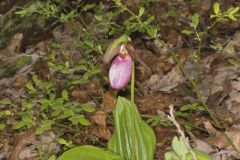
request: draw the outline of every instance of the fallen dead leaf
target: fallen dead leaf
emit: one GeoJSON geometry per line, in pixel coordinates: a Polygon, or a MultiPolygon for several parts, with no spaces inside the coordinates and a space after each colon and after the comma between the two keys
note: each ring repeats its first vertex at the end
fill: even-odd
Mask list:
{"type": "MultiPolygon", "coordinates": [[[[235,91],[231,91],[233,92],[229,93],[229,98],[226,102],[228,106],[228,110],[231,112],[235,112],[232,110],[233,101],[234,102],[240,103],[240,93],[235,91]]],[[[236,111],[236,108],[235,109],[236,111]]]]}
{"type": "Polygon", "coordinates": [[[33,152],[32,148],[27,148],[23,150],[19,153],[19,156],[18,156],[20,160],[32,160],[33,158],[38,156],[38,153],[35,151],[33,152]]]}
{"type": "Polygon", "coordinates": [[[153,114],[157,114],[163,112],[168,112],[169,108],[168,106],[171,104],[173,104],[177,106],[180,104],[184,103],[184,100],[180,97],[174,92],[167,94],[160,94],[162,93],[156,94],[148,94],[140,98],[137,102],[138,105],[141,111],[148,114],[152,115],[153,114]]]}
{"type": "Polygon", "coordinates": [[[102,96],[101,110],[102,110],[107,113],[112,111],[116,103],[116,97],[112,95],[114,94],[109,93],[112,91],[110,91],[103,93],[102,96]]]}
{"type": "Polygon", "coordinates": [[[230,139],[231,143],[236,147],[233,149],[237,149],[237,151],[231,153],[236,157],[240,157],[240,129],[236,128],[237,127],[232,127],[226,130],[225,133],[228,136],[229,140],[227,140],[223,132],[221,132],[217,130],[213,127],[209,121],[206,122],[204,122],[204,125],[208,132],[209,132],[210,136],[210,137],[206,139],[206,141],[207,143],[220,149],[224,149],[228,147],[232,147],[229,141],[230,139]]]}
{"type": "Polygon", "coordinates": [[[50,72],[49,67],[47,63],[48,62],[41,59],[39,59],[33,66],[33,70],[36,75],[37,75],[39,79],[46,80],[48,80],[50,72]]]}
{"type": "Polygon", "coordinates": [[[150,79],[145,82],[147,88],[149,88],[154,91],[158,91],[167,92],[178,86],[180,84],[184,82],[185,80],[185,79],[178,67],[176,65],[167,75],[161,76],[160,76],[157,74],[152,75],[150,79]]]}
{"type": "Polygon", "coordinates": [[[71,97],[76,98],[81,102],[87,102],[91,101],[92,97],[94,96],[98,96],[99,92],[99,85],[100,85],[97,79],[93,79],[90,83],[86,84],[83,86],[78,87],[73,89],[70,93],[71,97]]]}
{"type": "Polygon", "coordinates": [[[97,123],[99,131],[100,137],[106,140],[109,140],[111,137],[111,133],[107,127],[106,124],[106,113],[102,111],[98,111],[92,116],[92,120],[97,123]]]}
{"type": "Polygon", "coordinates": [[[27,82],[27,79],[23,76],[18,75],[15,79],[15,80],[12,85],[14,87],[12,88],[18,89],[23,88],[27,82]]]}
{"type": "Polygon", "coordinates": [[[6,49],[7,49],[12,55],[18,53],[20,49],[22,42],[23,37],[23,33],[16,33],[12,38],[6,49]]]}
{"type": "Polygon", "coordinates": [[[19,155],[23,148],[27,145],[31,144],[36,138],[35,130],[36,129],[33,128],[29,129],[24,133],[19,134],[15,137],[14,142],[14,147],[9,159],[12,160],[17,160],[19,159],[19,155]]]}
{"type": "Polygon", "coordinates": [[[56,138],[56,136],[54,132],[52,131],[48,131],[43,133],[38,137],[40,138],[40,142],[43,144],[49,144],[53,142],[56,138]]]}
{"type": "Polygon", "coordinates": [[[193,140],[194,146],[195,148],[204,152],[208,154],[209,154],[215,150],[207,143],[202,140],[198,139],[194,134],[189,131],[188,132],[189,137],[190,135],[192,142],[193,140]]]}

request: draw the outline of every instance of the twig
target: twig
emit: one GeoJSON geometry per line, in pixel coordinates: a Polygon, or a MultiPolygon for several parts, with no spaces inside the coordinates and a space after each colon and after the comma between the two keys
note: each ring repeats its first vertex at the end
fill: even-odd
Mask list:
{"type": "Polygon", "coordinates": [[[198,160],[196,159],[196,155],[195,153],[192,149],[189,143],[188,139],[185,135],[183,131],[178,123],[175,118],[174,113],[173,105],[170,105],[169,107],[170,109],[169,114],[171,114],[167,116],[169,120],[173,122],[173,123],[176,127],[178,132],[181,136],[183,139],[183,140],[189,151],[191,153],[194,160],[198,160]]]}

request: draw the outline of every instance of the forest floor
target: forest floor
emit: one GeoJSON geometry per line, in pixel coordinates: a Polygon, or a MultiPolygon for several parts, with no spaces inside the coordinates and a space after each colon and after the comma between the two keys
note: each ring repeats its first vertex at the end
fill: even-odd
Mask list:
{"type": "MultiPolygon", "coordinates": [[[[212,156],[214,160],[240,159],[240,42],[240,19],[217,22],[209,31],[199,45],[194,34],[189,35],[183,34],[182,30],[189,28],[194,13],[198,13],[199,17],[198,29],[199,33],[205,30],[213,21],[210,17],[213,13],[212,1],[206,0],[195,2],[186,2],[182,0],[175,1],[155,1],[144,4],[146,17],[153,16],[159,26],[158,37],[166,46],[154,39],[149,39],[142,32],[133,32],[130,37],[137,53],[146,66],[136,61],[135,96],[135,102],[143,118],[154,130],[157,140],[155,159],[164,159],[164,154],[171,149],[171,144],[173,137],[179,134],[176,128],[167,117],[170,105],[174,106],[176,120],[189,139],[191,146],[199,149],[212,156]],[[176,63],[176,59],[182,64],[183,69],[176,63]],[[194,85],[189,79],[194,79],[194,85]],[[205,109],[205,103],[210,110],[205,109]],[[187,72],[187,77],[183,72],[187,72]]],[[[98,53],[93,49],[87,51],[90,53],[83,53],[84,43],[78,43],[82,40],[76,32],[76,28],[81,22],[78,18],[70,23],[60,23],[50,31],[48,36],[42,40],[29,45],[24,43],[25,35],[17,32],[0,52],[0,159],[33,159],[37,157],[41,159],[46,159],[53,155],[59,155],[69,148],[85,144],[101,147],[107,147],[107,141],[111,138],[114,128],[112,111],[116,103],[117,95],[130,98],[130,85],[117,93],[109,86],[108,71],[111,65],[102,63],[103,55],[98,53]],[[69,111],[65,115],[57,116],[63,113],[51,111],[43,107],[45,102],[51,98],[57,102],[51,105],[70,105],[74,106],[77,101],[83,109],[83,118],[75,125],[66,118],[75,115],[75,110],[67,109],[69,111]],[[15,61],[21,57],[31,57],[11,75],[4,73],[10,69],[8,64],[17,65],[15,61]],[[56,98],[62,96],[65,100],[56,98]]],[[[103,34],[101,28],[90,23],[88,19],[94,17],[95,10],[89,10],[83,18],[93,33],[103,34]]],[[[240,6],[239,1],[229,0],[220,0],[221,10],[225,11],[230,8],[240,6]]],[[[121,35],[116,32],[116,36],[112,36],[105,42],[106,37],[97,37],[97,41],[107,43],[121,35]]],[[[124,19],[129,14],[123,14],[116,22],[124,19]]],[[[129,6],[133,11],[138,10],[139,6],[129,6]]],[[[88,45],[94,47],[92,43],[88,41],[88,45]]],[[[107,45],[104,46],[103,53],[107,45]]]]}

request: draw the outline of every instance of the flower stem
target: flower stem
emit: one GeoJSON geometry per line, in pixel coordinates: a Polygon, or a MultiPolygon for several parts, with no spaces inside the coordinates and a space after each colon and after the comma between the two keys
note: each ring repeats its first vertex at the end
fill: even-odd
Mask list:
{"type": "Polygon", "coordinates": [[[131,152],[132,152],[131,156],[131,160],[135,160],[135,114],[134,99],[134,85],[135,77],[135,73],[134,60],[132,63],[132,69],[131,84],[131,111],[132,109],[131,116],[131,133],[132,145],[131,150],[132,148],[131,152]]]}

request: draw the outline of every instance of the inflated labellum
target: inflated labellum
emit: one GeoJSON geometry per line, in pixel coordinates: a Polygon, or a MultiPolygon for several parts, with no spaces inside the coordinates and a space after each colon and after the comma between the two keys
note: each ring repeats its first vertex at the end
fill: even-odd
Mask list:
{"type": "Polygon", "coordinates": [[[111,87],[115,89],[121,89],[125,87],[128,83],[131,77],[132,69],[132,59],[130,55],[126,54],[118,54],[113,61],[110,68],[109,73],[109,78],[111,87]]]}

